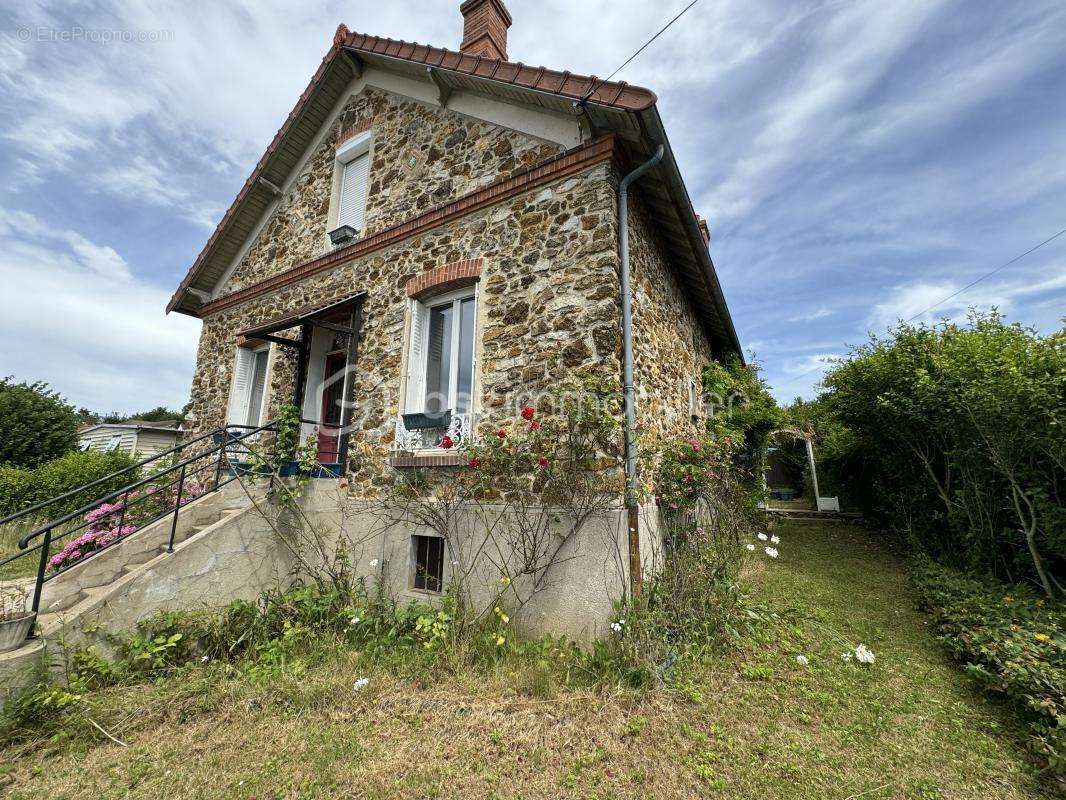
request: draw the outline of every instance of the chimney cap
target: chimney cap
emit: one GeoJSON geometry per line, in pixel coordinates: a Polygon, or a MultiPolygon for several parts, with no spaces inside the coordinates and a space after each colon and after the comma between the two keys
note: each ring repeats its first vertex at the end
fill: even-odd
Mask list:
{"type": "Polygon", "coordinates": [[[502,0],[464,0],[460,6],[460,13],[465,15],[483,2],[491,2],[497,9],[506,22],[509,27],[514,21],[502,0]]]}

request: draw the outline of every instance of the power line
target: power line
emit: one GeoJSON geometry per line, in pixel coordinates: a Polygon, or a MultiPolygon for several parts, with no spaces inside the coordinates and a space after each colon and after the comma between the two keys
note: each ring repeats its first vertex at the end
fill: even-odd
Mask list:
{"type": "Polygon", "coordinates": [[[997,273],[1066,233],[1066,227],[1057,233],[1026,251],[987,273],[981,276],[955,292],[909,318],[908,322],[913,321],[927,313],[938,306],[959,295],[991,276],[997,273]]]}
{"type": "Polygon", "coordinates": [[[663,33],[669,28],[700,0],[692,0],[678,14],[665,25],[653,36],[648,40],[606,78],[599,80],[587,93],[580,102],[584,103],[605,83],[609,81],[631,62],[663,33]]]}
{"type": "MultiPolygon", "coordinates": [[[[925,314],[929,311],[963,293],[975,285],[1008,267],[1066,233],[1066,227],[1052,236],[981,276],[965,286],[911,317],[906,322],[911,322],[925,314]]],[[[802,378],[819,370],[824,369],[827,365],[823,363],[794,376],[782,385],[789,386],[802,378]]]]}

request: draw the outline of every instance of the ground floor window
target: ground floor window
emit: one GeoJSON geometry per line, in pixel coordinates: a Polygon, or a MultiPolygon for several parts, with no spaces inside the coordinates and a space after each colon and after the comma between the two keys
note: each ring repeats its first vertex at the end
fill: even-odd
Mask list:
{"type": "Polygon", "coordinates": [[[475,369],[476,302],[474,286],[422,301],[412,301],[407,383],[404,411],[407,426],[401,433],[402,443],[413,448],[439,446],[447,435],[453,444],[458,444],[469,427],[475,369]]]}
{"type": "Polygon", "coordinates": [[[414,565],[413,588],[438,593],[442,591],[443,583],[444,544],[443,538],[435,536],[412,536],[412,547],[414,554],[414,565]]]}
{"type": "Polygon", "coordinates": [[[229,424],[247,426],[254,428],[262,424],[263,411],[266,389],[269,354],[269,345],[257,348],[238,347],[236,358],[228,419],[229,424]]]}

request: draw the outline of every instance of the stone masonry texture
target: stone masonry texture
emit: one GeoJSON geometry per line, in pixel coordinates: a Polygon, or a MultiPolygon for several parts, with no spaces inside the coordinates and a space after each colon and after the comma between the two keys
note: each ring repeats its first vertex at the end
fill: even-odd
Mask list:
{"type": "MultiPolygon", "coordinates": [[[[192,391],[192,410],[197,431],[225,424],[238,332],[307,305],[323,305],[359,290],[366,291],[354,391],[359,406],[351,442],[352,493],[372,495],[386,478],[384,465],[357,456],[367,448],[391,447],[403,378],[408,283],[433,269],[469,259],[480,259],[475,410],[483,431],[514,415],[518,398],[551,391],[582,371],[594,371],[621,382],[621,346],[616,203],[617,167],[602,163],[333,268],[204,317],[192,391]]],[[[365,233],[374,233],[562,152],[555,144],[372,88],[353,96],[228,281],[223,294],[250,286],[325,252],[336,135],[368,119],[373,133],[365,233]]],[[[694,429],[689,416],[688,381],[711,356],[711,347],[665,256],[642,203],[636,200],[630,222],[635,294],[635,347],[640,419],[662,436],[688,436],[694,429]]],[[[292,349],[273,346],[268,416],[292,397],[294,374],[292,349]]]]}

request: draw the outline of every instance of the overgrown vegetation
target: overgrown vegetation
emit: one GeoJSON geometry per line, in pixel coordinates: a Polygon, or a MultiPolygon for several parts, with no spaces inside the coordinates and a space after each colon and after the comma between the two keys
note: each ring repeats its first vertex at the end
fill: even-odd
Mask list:
{"type": "Polygon", "coordinates": [[[1066,777],[1066,605],[1034,597],[1031,588],[1023,585],[997,586],[924,560],[914,571],[913,578],[925,606],[933,616],[938,635],[967,671],[990,690],[1006,696],[1029,719],[1033,732],[1031,747],[1053,772],[1066,777]]]}
{"type": "MultiPolygon", "coordinates": [[[[5,516],[46,500],[56,497],[136,463],[132,457],[114,449],[108,452],[92,451],[74,451],[32,469],[0,465],[0,516],[5,516]]],[[[117,478],[109,484],[103,484],[68,498],[60,503],[48,506],[44,511],[52,519],[89,503],[132,482],[134,478],[127,474],[117,478]]]]}
{"type": "Polygon", "coordinates": [[[821,456],[860,489],[853,494],[876,521],[899,534],[914,549],[939,561],[1011,582],[1031,581],[1047,595],[1065,594],[1066,545],[1066,332],[1042,336],[1017,324],[1007,324],[998,314],[973,314],[968,325],[946,323],[934,326],[900,324],[888,338],[876,338],[859,348],[827,375],[822,403],[835,420],[848,429],[835,453],[821,447],[821,456]]]}
{"type": "MultiPolygon", "coordinates": [[[[735,641],[714,657],[679,665],[665,689],[634,692],[612,678],[597,683],[595,662],[573,661],[560,641],[524,643],[525,652],[481,644],[486,659],[457,660],[446,640],[428,649],[416,615],[397,622],[385,613],[337,618],[335,605],[314,588],[232,612],[231,622],[162,618],[146,626],[122,659],[139,661],[127,673],[73,690],[42,689],[39,704],[64,708],[35,718],[0,754],[0,791],[13,800],[43,797],[102,800],[160,798],[418,796],[559,798],[720,796],[748,800],[783,797],[1035,800],[1057,796],[1055,788],[1041,785],[1022,752],[1012,715],[977,701],[967,679],[947,665],[911,603],[900,566],[855,529],[795,527],[780,530],[782,559],[756,561],[741,583],[757,599],[735,641]],[[864,667],[839,655],[862,641],[877,653],[876,663],[864,667]],[[380,632],[388,628],[406,631],[408,643],[380,632]],[[231,656],[225,645],[245,635],[231,656]],[[318,625],[324,617],[337,620],[333,628],[318,625]]],[[[71,662],[90,677],[105,668],[71,662]]]]}

